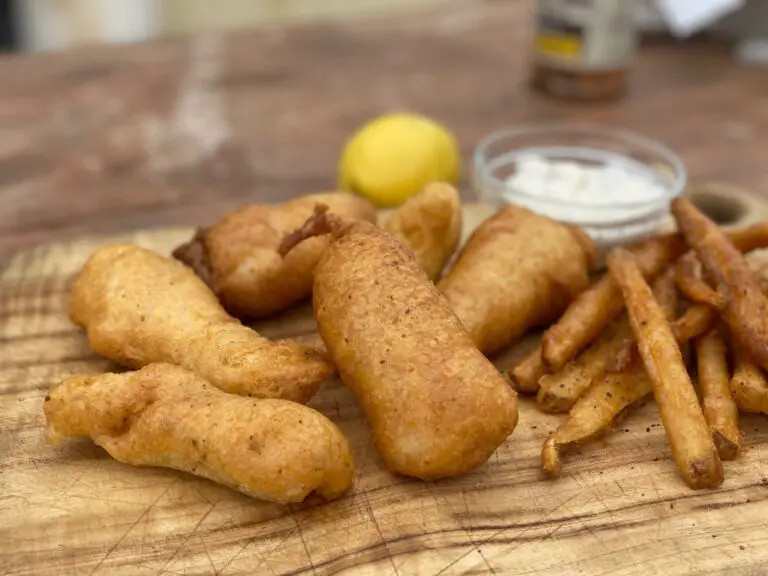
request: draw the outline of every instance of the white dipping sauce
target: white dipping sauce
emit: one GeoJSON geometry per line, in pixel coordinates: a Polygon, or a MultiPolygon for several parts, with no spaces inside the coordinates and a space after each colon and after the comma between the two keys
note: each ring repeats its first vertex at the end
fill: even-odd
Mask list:
{"type": "Polygon", "coordinates": [[[590,152],[585,154],[585,164],[568,159],[555,159],[527,151],[517,153],[514,160],[515,172],[506,179],[505,201],[524,206],[555,219],[579,225],[598,243],[605,246],[632,241],[653,231],[658,225],[658,220],[667,210],[668,192],[659,177],[646,166],[625,157],[609,153],[598,159],[590,152]]]}

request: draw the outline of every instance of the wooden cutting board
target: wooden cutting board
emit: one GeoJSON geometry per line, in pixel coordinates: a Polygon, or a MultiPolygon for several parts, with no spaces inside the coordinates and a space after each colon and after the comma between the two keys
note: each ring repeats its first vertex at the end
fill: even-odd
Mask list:
{"type": "MultiPolygon", "coordinates": [[[[383,468],[354,397],[336,380],[327,383],[311,404],[339,424],[351,441],[359,473],[354,489],[338,502],[282,506],[259,502],[205,480],[169,470],[131,467],[118,463],[88,441],[72,442],[58,452],[44,443],[42,402],[48,388],[65,376],[115,368],[89,350],[84,337],[65,317],[68,285],[89,254],[101,244],[128,240],[164,253],[188,237],[190,230],[146,230],[110,238],[91,238],[42,247],[17,255],[0,274],[0,572],[7,574],[327,574],[331,573],[417,575],[480,573],[519,574],[683,574],[700,573],[759,574],[768,564],[768,422],[762,417],[741,417],[746,449],[739,461],[726,463],[726,481],[719,490],[694,492],[682,483],[670,455],[654,403],[629,415],[615,432],[567,457],[562,479],[544,479],[539,466],[540,445],[561,418],[540,413],[529,399],[521,401],[519,426],[507,443],[477,472],[455,480],[425,483],[392,475],[383,468]]],[[[765,203],[735,189],[714,186],[696,195],[697,201],[723,221],[740,225],[768,217],[765,203]]],[[[314,340],[311,311],[306,306],[256,327],[269,336],[314,340]]],[[[467,232],[492,211],[474,204],[465,208],[467,232]]],[[[497,359],[499,367],[508,366],[532,344],[528,340],[497,359]]]]}

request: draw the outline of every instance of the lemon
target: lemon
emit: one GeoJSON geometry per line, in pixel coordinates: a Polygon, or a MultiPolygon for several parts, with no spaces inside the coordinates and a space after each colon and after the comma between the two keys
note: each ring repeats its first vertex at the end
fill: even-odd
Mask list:
{"type": "Polygon", "coordinates": [[[347,143],[342,153],[339,168],[339,185],[342,189],[355,192],[381,207],[388,207],[400,205],[430,182],[443,181],[456,184],[460,176],[461,156],[456,140],[446,127],[428,118],[410,114],[391,114],[374,119],[362,127],[347,143]]]}

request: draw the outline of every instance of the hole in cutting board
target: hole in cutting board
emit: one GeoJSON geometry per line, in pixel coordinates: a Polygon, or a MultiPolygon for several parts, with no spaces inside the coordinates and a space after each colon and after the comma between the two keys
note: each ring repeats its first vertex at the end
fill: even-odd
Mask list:
{"type": "Polygon", "coordinates": [[[747,214],[747,207],[740,199],[709,191],[697,192],[691,196],[691,202],[713,221],[720,225],[730,225],[740,222],[747,214]]]}

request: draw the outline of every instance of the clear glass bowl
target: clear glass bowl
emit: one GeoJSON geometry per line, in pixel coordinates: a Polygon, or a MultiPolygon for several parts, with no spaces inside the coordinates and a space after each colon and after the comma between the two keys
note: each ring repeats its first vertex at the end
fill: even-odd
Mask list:
{"type": "Polygon", "coordinates": [[[577,225],[590,235],[603,251],[617,245],[635,242],[656,232],[669,217],[670,200],[680,195],[685,187],[687,178],[685,167],[679,157],[661,143],[626,131],[598,126],[550,124],[546,125],[527,125],[498,131],[485,138],[477,147],[474,154],[473,188],[478,201],[499,207],[504,204],[516,204],[561,221],[577,225]],[[627,197],[625,201],[619,192],[604,198],[591,197],[589,202],[543,194],[534,194],[511,186],[507,181],[516,172],[519,159],[532,154],[547,160],[562,160],[588,166],[600,165],[617,167],[630,172],[635,176],[649,179],[659,192],[653,198],[640,200],[635,197],[627,197]]]}

